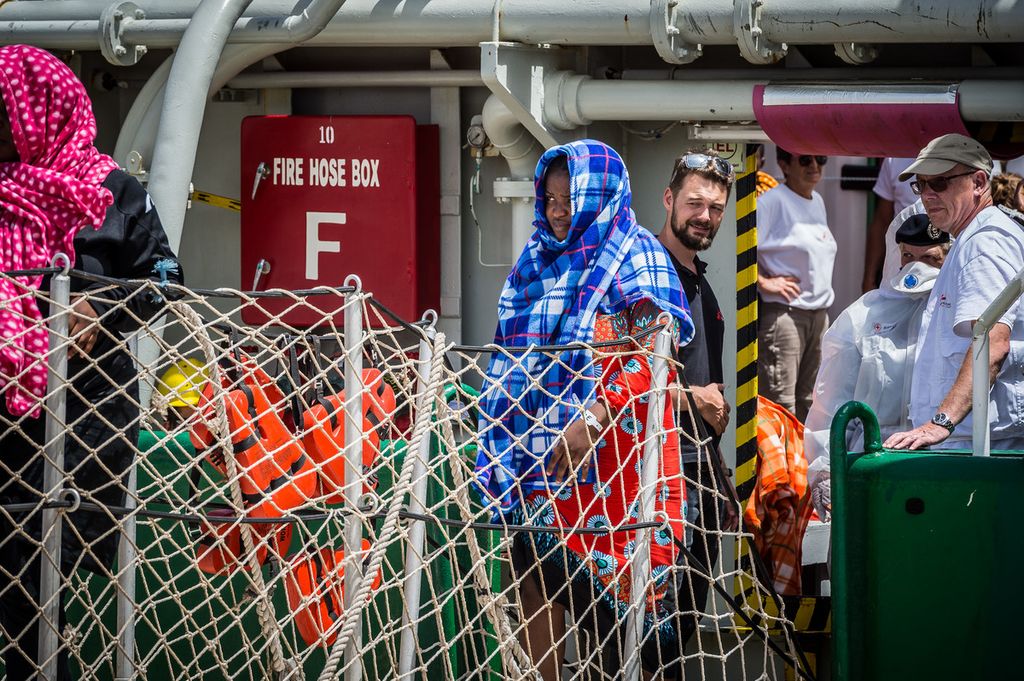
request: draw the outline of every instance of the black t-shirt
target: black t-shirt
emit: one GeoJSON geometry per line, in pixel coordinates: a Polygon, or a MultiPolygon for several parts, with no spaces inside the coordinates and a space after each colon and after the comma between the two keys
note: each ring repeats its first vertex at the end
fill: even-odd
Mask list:
{"type": "MultiPolygon", "coordinates": [[[[695,334],[691,342],[679,348],[677,359],[683,366],[682,372],[689,386],[703,386],[724,381],[722,360],[725,326],[719,303],[705,275],[707,264],[695,257],[696,273],[683,265],[670,253],[690,308],[695,328],[695,334]]],[[[699,436],[693,433],[689,416],[685,414],[681,420],[681,428],[686,435],[680,436],[680,450],[683,463],[697,462],[697,450],[690,437],[699,440],[699,436]]],[[[710,425],[704,422],[704,428],[713,439],[713,446],[717,448],[720,438],[716,436],[710,425]]]]}

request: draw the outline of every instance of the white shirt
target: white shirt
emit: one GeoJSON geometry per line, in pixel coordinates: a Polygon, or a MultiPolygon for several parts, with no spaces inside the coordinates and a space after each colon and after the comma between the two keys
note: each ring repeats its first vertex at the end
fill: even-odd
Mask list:
{"type": "MultiPolygon", "coordinates": [[[[952,387],[970,345],[971,325],[1024,265],[1024,229],[996,207],[989,207],[979,213],[956,238],[932,290],[922,320],[912,381],[914,386],[911,402],[911,419],[915,428],[929,422],[952,387]]],[[[1019,299],[999,320],[1010,328],[1010,349],[990,394],[989,416],[994,450],[998,441],[1024,437],[1024,316],[1019,299]]],[[[972,418],[970,414],[938,448],[968,448],[972,435],[972,418]]]]}
{"type": "MultiPolygon", "coordinates": [[[[863,401],[876,413],[883,441],[891,434],[909,429],[909,407],[916,341],[928,296],[939,270],[918,261],[907,265],[892,281],[884,280],[881,288],[866,293],[841,313],[823,336],[821,350],[821,363],[816,380],[812,405],[806,419],[804,447],[809,466],[808,474],[811,487],[829,471],[829,438],[832,419],[840,407],[851,400],[863,401]]],[[[861,451],[863,435],[859,427],[848,429],[847,451],[861,451]]]]}
{"type": "Polygon", "coordinates": [[[901,225],[911,216],[926,212],[920,200],[916,200],[901,211],[897,211],[895,216],[888,226],[885,235],[885,257],[883,265],[881,281],[888,282],[898,274],[901,268],[901,257],[895,235],[901,225]]]}
{"type": "Polygon", "coordinates": [[[833,300],[832,275],[837,246],[828,226],[824,201],[817,192],[812,192],[812,199],[807,199],[795,193],[783,183],[757,198],[758,267],[761,274],[768,277],[793,276],[798,280],[801,292],[796,299],[789,301],[779,294],[761,293],[762,300],[786,304],[796,308],[814,310],[828,308],[833,300]]]}
{"type": "Polygon", "coordinates": [[[894,214],[898,214],[905,208],[917,201],[917,197],[910,188],[909,181],[900,181],[897,177],[904,171],[916,160],[912,158],[885,158],[880,167],[879,175],[873,188],[873,192],[883,199],[894,202],[894,214]]]}

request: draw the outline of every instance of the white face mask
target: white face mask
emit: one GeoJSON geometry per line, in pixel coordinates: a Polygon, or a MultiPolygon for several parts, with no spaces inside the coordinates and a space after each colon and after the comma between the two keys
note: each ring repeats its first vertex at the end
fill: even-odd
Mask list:
{"type": "Polygon", "coordinates": [[[927,293],[932,289],[940,269],[936,268],[919,261],[913,261],[904,266],[894,278],[889,282],[892,290],[914,296],[927,293]]]}

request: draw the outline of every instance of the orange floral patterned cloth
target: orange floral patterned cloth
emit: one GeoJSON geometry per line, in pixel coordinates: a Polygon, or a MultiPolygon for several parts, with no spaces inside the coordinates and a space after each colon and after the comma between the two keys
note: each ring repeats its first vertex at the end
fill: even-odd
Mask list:
{"type": "MultiPolygon", "coordinates": [[[[599,393],[615,413],[612,425],[603,433],[596,454],[595,482],[568,487],[558,494],[541,490],[528,494],[524,510],[533,524],[561,527],[610,527],[637,522],[640,456],[649,423],[647,414],[652,373],[648,354],[630,354],[630,345],[624,344],[595,351],[595,374],[600,384],[599,393]]],[[[619,616],[624,616],[630,600],[631,574],[628,565],[635,546],[635,532],[618,532],[604,535],[542,534],[530,535],[545,560],[561,562],[564,555],[570,564],[556,566],[601,593],[600,599],[619,616]],[[568,552],[555,551],[555,544],[564,544],[568,552]]],[[[662,449],[660,482],[654,509],[668,513],[668,527],[656,530],[650,549],[651,567],[656,589],[648,600],[645,621],[648,628],[657,620],[660,628],[671,629],[660,602],[678,553],[674,539],[683,540],[683,521],[686,515],[686,493],[676,437],[666,437],[662,449]]],[[[596,316],[594,342],[612,341],[635,335],[655,324],[661,311],[647,300],[616,314],[596,316]]],[[[668,399],[662,425],[665,432],[674,428],[674,414],[668,399]]],[[[640,343],[652,353],[656,334],[649,333],[640,343]]],[[[669,382],[674,381],[674,372],[670,371],[669,382]]]]}

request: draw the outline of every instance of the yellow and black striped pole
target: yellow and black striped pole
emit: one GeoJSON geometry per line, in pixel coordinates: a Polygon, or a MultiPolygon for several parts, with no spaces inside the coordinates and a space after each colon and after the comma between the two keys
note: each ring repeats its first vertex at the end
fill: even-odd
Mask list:
{"type": "Polygon", "coordinates": [[[757,368],[757,242],[756,219],[757,159],[752,155],[745,155],[744,167],[736,181],[737,253],[736,298],[737,302],[736,373],[736,489],[743,508],[753,489],[756,475],[757,448],[756,433],[756,414],[758,389],[757,368]]]}

